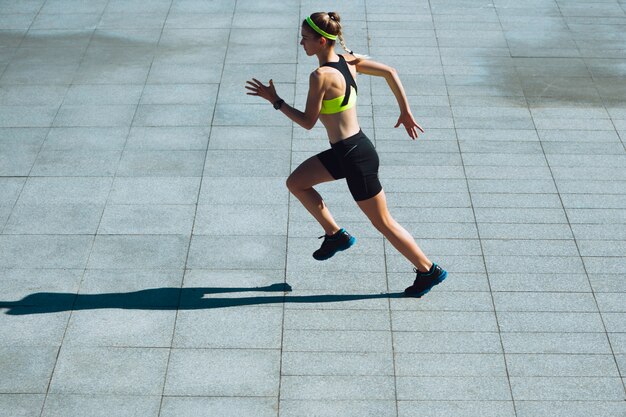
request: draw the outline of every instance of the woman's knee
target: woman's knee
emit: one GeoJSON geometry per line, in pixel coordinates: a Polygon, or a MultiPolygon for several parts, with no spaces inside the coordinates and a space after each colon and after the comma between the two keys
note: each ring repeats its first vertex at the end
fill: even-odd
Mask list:
{"type": "Polygon", "coordinates": [[[307,188],[305,184],[303,182],[301,178],[294,172],[287,178],[286,182],[286,186],[291,193],[296,193],[307,188]]]}
{"type": "Polygon", "coordinates": [[[384,234],[392,230],[394,222],[392,218],[388,216],[373,216],[369,218],[373,226],[380,232],[384,234]]]}

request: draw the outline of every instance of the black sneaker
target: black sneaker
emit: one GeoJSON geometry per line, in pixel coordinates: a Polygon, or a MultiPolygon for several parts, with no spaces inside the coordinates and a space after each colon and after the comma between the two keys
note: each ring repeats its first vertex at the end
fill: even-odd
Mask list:
{"type": "Polygon", "coordinates": [[[434,264],[428,272],[421,272],[414,268],[414,272],[416,273],[414,284],[404,290],[404,296],[420,298],[427,293],[436,285],[437,285],[447,278],[447,272],[439,266],[434,264]]]}
{"type": "Polygon", "coordinates": [[[331,258],[336,252],[346,250],[356,243],[356,238],[350,235],[346,230],[342,228],[332,236],[325,235],[320,237],[325,239],[319,249],[313,253],[313,257],[317,260],[325,260],[331,258]]]}

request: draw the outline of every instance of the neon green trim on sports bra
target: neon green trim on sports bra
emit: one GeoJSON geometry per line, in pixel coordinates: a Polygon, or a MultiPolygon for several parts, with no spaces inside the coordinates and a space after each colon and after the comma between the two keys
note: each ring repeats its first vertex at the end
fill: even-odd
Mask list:
{"type": "Polygon", "coordinates": [[[345,106],[340,106],[346,96],[344,95],[340,96],[336,98],[328,100],[323,100],[321,109],[319,114],[333,114],[337,113],[342,112],[351,108],[356,104],[357,97],[355,89],[352,87],[350,87],[351,91],[349,101],[345,106]]]}

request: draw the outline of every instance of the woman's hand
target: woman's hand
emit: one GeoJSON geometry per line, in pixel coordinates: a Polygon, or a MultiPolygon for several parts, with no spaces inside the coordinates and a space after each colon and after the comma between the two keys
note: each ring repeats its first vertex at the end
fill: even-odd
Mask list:
{"type": "Polygon", "coordinates": [[[401,113],[399,117],[398,121],[394,127],[396,128],[402,124],[403,124],[406,130],[410,137],[414,140],[418,138],[418,128],[423,134],[424,132],[421,126],[417,124],[410,112],[405,113],[401,113]]]}
{"type": "Polygon", "coordinates": [[[277,94],[272,80],[271,78],[267,87],[257,79],[253,78],[252,81],[246,81],[247,84],[245,88],[251,92],[245,93],[248,95],[258,96],[267,100],[272,103],[273,103],[280,99],[277,94]]]}

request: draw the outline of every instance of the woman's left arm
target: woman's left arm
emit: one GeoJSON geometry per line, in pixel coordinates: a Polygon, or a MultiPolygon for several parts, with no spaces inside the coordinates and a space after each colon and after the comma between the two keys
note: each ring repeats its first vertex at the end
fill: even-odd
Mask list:
{"type": "MultiPolygon", "coordinates": [[[[323,80],[321,75],[318,71],[314,71],[310,76],[309,85],[309,89],[305,111],[303,112],[283,102],[280,107],[280,111],[296,123],[308,130],[312,129],[316,123],[319,117],[323,95],[323,80]]],[[[272,103],[276,103],[281,100],[276,91],[272,80],[268,81],[270,85],[266,86],[258,80],[253,77],[252,81],[247,81],[246,89],[251,90],[247,94],[261,97],[272,103]]]]}
{"type": "Polygon", "coordinates": [[[424,132],[421,126],[415,121],[410,109],[407,97],[399,77],[395,68],[389,66],[369,59],[359,60],[355,63],[357,72],[364,74],[383,77],[386,80],[396,99],[400,108],[400,115],[395,126],[396,129],[400,124],[404,125],[407,132],[412,139],[418,139],[418,130],[424,132]]]}

